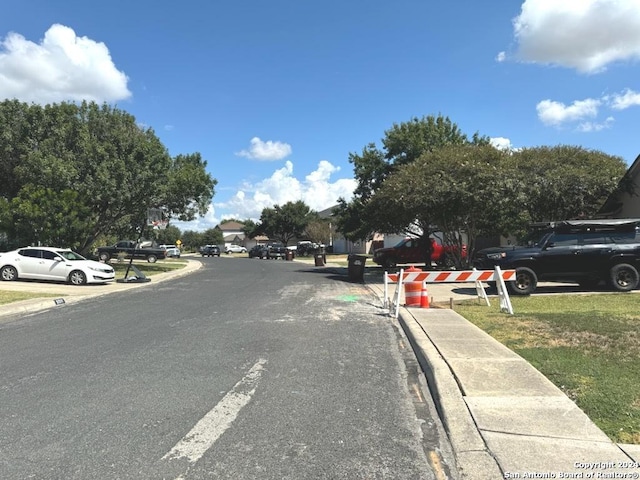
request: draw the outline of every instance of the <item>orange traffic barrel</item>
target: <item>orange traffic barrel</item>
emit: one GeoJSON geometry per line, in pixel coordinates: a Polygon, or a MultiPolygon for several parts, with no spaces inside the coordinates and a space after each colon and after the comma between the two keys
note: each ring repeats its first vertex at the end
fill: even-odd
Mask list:
{"type": "MultiPolygon", "coordinates": [[[[405,306],[412,306],[421,307],[421,298],[423,282],[418,282],[408,282],[404,284],[405,298],[405,306]]],[[[404,272],[418,272],[422,271],[421,269],[411,266],[404,272]]]]}

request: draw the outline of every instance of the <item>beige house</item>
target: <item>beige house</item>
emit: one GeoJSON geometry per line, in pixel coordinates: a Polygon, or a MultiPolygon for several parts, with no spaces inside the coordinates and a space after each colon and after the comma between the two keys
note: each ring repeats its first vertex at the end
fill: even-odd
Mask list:
{"type": "Polygon", "coordinates": [[[217,228],[222,231],[225,246],[233,244],[244,246],[246,248],[250,248],[245,245],[245,235],[242,229],[244,225],[238,222],[233,221],[220,224],[215,228],[217,228]]]}
{"type": "Polygon", "coordinates": [[[258,236],[252,239],[247,237],[243,231],[244,224],[238,222],[233,221],[220,224],[216,227],[222,231],[225,247],[232,244],[244,246],[248,250],[257,244],[262,244],[267,243],[269,239],[265,236],[258,236]]]}

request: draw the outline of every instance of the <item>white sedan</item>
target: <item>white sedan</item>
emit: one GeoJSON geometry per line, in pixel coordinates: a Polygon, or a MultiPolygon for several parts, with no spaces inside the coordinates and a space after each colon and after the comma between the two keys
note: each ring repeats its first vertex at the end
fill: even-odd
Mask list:
{"type": "Polygon", "coordinates": [[[69,249],[46,247],[27,247],[0,254],[0,279],[7,281],[22,279],[47,280],[68,282],[75,285],[90,283],[104,283],[113,281],[115,277],[115,271],[109,264],[96,262],[85,258],[69,249]]]}

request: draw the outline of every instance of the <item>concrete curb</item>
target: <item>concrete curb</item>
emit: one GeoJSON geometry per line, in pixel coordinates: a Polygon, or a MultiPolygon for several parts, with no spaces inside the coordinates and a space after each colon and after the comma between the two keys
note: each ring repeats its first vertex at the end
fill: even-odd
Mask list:
{"type": "Polygon", "coordinates": [[[459,386],[451,369],[415,318],[407,309],[402,308],[399,317],[399,321],[410,342],[427,379],[427,383],[438,412],[448,434],[456,459],[459,472],[462,478],[468,480],[483,480],[489,478],[502,478],[503,475],[496,460],[488,449],[464,400],[459,386]]]}

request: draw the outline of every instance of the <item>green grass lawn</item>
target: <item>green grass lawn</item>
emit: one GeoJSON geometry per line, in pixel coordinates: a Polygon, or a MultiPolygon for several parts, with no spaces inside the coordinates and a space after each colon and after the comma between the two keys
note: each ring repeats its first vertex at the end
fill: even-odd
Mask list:
{"type": "Polygon", "coordinates": [[[49,294],[35,294],[31,292],[26,292],[4,291],[0,290],[0,305],[6,304],[23,300],[27,300],[35,298],[41,298],[58,297],[61,295],[49,294]]]}
{"type": "Polygon", "coordinates": [[[640,444],[640,294],[608,294],[511,297],[515,315],[500,313],[497,299],[489,307],[471,301],[454,307],[456,311],[528,361],[563,391],[615,442],[640,444]]]}

